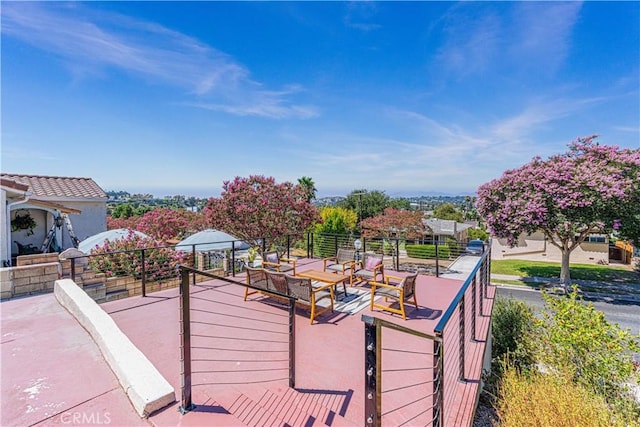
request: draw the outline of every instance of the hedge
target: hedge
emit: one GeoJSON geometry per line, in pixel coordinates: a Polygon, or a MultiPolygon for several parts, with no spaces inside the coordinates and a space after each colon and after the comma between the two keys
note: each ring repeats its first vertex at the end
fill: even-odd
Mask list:
{"type": "MultiPolygon", "coordinates": [[[[408,256],[414,258],[419,258],[423,259],[436,258],[436,245],[428,244],[418,245],[420,244],[405,244],[406,251],[408,256]]],[[[448,245],[438,245],[438,258],[449,258],[451,254],[450,249],[448,245]]]]}

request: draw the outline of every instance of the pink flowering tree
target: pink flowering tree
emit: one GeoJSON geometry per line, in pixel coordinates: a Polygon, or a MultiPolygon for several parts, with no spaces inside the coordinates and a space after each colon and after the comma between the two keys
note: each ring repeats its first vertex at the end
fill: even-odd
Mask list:
{"type": "Polygon", "coordinates": [[[546,160],[535,158],[529,163],[517,169],[505,171],[501,177],[481,186],[478,191],[477,207],[493,235],[499,238],[506,238],[509,244],[513,246],[521,234],[542,231],[550,243],[560,249],[562,254],[561,283],[566,286],[570,283],[569,264],[571,252],[592,233],[606,233],[627,226],[627,230],[633,230],[632,223],[638,220],[638,203],[640,199],[640,149],[624,149],[614,146],[598,145],[595,135],[578,139],[570,144],[568,153],[553,156],[546,160]]]}
{"type": "Polygon", "coordinates": [[[398,209],[389,207],[385,209],[383,213],[379,215],[365,219],[360,222],[363,236],[368,237],[377,237],[382,236],[386,239],[396,236],[407,238],[422,238],[429,229],[422,221],[423,216],[422,212],[398,209]]]}
{"type": "Polygon", "coordinates": [[[126,218],[115,218],[107,215],[107,230],[110,230],[123,228],[132,229],[136,229],[138,223],[141,218],[140,216],[133,216],[126,218]]]}
{"type": "MultiPolygon", "coordinates": [[[[253,175],[247,178],[243,177],[237,177],[232,181],[224,181],[223,190],[219,198],[211,198],[204,210],[208,225],[233,235],[255,247],[260,247],[260,238],[266,238],[269,244],[285,236],[302,233],[312,225],[321,220],[317,209],[307,201],[307,193],[302,185],[295,185],[289,182],[276,183],[274,177],[268,177],[253,175]]],[[[282,247],[281,239],[276,245],[282,247]]]]}
{"type": "Polygon", "coordinates": [[[142,237],[130,231],[127,236],[113,241],[107,240],[102,245],[98,245],[90,251],[89,266],[93,271],[104,273],[107,277],[131,275],[138,279],[142,277],[143,271],[149,281],[155,281],[177,276],[176,268],[187,260],[186,254],[164,246],[163,243],[149,237],[142,237]],[[142,256],[143,249],[146,254],[142,256]]]}
{"type": "Polygon", "coordinates": [[[180,239],[193,232],[205,229],[206,225],[204,219],[204,215],[181,209],[157,208],[144,214],[137,223],[136,229],[158,240],[165,241],[172,239],[180,239]]]}

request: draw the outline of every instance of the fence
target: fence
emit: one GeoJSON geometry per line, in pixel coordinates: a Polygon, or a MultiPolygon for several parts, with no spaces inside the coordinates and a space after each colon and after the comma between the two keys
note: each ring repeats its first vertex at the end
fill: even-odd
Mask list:
{"type": "MultiPolygon", "coordinates": [[[[140,295],[146,296],[146,292],[177,286],[179,279],[177,265],[187,265],[199,270],[217,274],[234,276],[243,270],[247,262],[247,251],[237,249],[243,241],[214,242],[225,249],[205,250],[211,243],[176,246],[168,245],[92,254],[71,258],[63,266],[63,275],[69,276],[78,283],[87,284],[103,283],[107,285],[106,294],[127,291],[127,296],[140,295]]],[[[436,276],[464,251],[465,244],[451,241],[445,243],[428,239],[408,240],[400,238],[387,239],[380,237],[372,238],[351,234],[306,233],[271,239],[263,238],[251,240],[259,242],[263,252],[275,249],[289,257],[323,258],[335,255],[338,248],[357,248],[356,259],[364,253],[375,253],[383,256],[385,265],[395,270],[412,271],[436,276]]],[[[194,273],[193,284],[197,280],[194,273]]]]}
{"type": "Polygon", "coordinates": [[[485,337],[478,337],[477,320],[485,314],[485,303],[490,276],[490,254],[490,248],[485,251],[435,328],[433,336],[388,322],[381,319],[363,315],[362,319],[365,325],[365,426],[398,425],[431,425],[437,427],[444,425],[451,415],[457,383],[467,381],[470,373],[466,371],[470,355],[466,350],[470,342],[486,340],[489,329],[484,330],[485,337]],[[415,408],[410,418],[394,419],[394,413],[402,408],[406,412],[411,407],[415,408]],[[383,331],[392,331],[396,334],[404,334],[404,340],[385,332],[385,341],[391,344],[383,347],[383,331]],[[417,337],[414,341],[406,340],[406,334],[417,337]],[[403,347],[393,345],[394,341],[401,342],[403,347]],[[392,384],[383,389],[383,382],[392,384]],[[388,353],[393,353],[392,357],[384,357],[388,353]],[[406,381],[408,375],[412,380],[406,381]]]}
{"type": "Polygon", "coordinates": [[[180,301],[182,386],[181,409],[183,413],[193,409],[192,388],[212,384],[219,385],[265,383],[285,380],[292,389],[295,385],[295,298],[290,296],[260,289],[223,277],[181,265],[180,301]],[[256,307],[242,303],[245,287],[257,290],[277,299],[272,302],[280,307],[272,310],[267,306],[256,307]],[[223,283],[191,285],[191,275],[200,275],[223,283]],[[283,306],[288,310],[283,313],[283,306]],[[256,358],[257,353],[262,357],[256,358]]]}

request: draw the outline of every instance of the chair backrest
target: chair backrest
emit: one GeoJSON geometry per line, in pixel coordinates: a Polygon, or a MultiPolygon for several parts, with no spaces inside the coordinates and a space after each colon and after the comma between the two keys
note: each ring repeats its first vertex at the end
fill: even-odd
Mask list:
{"type": "Polygon", "coordinates": [[[403,279],[400,285],[403,287],[404,295],[405,298],[412,295],[415,291],[415,284],[417,279],[418,273],[415,273],[415,274],[407,276],[403,279]]]}
{"type": "Polygon", "coordinates": [[[384,259],[383,255],[373,254],[369,254],[365,253],[363,256],[362,263],[362,268],[366,270],[373,270],[373,266],[379,264],[383,264],[384,259]]]}
{"type": "Polygon", "coordinates": [[[337,263],[342,264],[342,263],[355,260],[355,250],[343,248],[338,248],[336,256],[337,262],[337,263]]]}
{"type": "Polygon", "coordinates": [[[275,251],[271,251],[273,252],[265,252],[264,257],[263,255],[263,260],[267,262],[276,264],[280,264],[279,254],[275,251]]]}
{"type": "Polygon", "coordinates": [[[267,289],[267,283],[265,271],[261,268],[246,267],[246,283],[254,286],[261,287],[267,289]]]}
{"type": "Polygon", "coordinates": [[[282,294],[289,295],[288,291],[285,273],[276,272],[264,270],[267,280],[267,289],[275,291],[282,294]]]}
{"type": "Polygon", "coordinates": [[[290,295],[307,302],[311,302],[311,279],[307,278],[299,277],[292,276],[288,274],[285,274],[286,282],[288,290],[290,295]]]}

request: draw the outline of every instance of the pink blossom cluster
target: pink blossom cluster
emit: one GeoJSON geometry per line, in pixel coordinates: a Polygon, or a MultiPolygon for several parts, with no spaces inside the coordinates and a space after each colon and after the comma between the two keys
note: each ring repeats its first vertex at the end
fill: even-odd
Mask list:
{"type": "Polygon", "coordinates": [[[636,204],[640,193],[640,149],[621,149],[615,146],[600,145],[595,140],[596,136],[590,136],[571,142],[568,153],[553,156],[546,160],[536,158],[520,168],[506,171],[501,177],[481,186],[478,191],[477,208],[494,236],[507,239],[512,246],[521,233],[532,233],[541,229],[550,238],[562,244],[565,249],[571,250],[590,233],[612,229],[615,220],[618,227],[624,221],[620,214],[640,209],[636,204]]]}
{"type": "Polygon", "coordinates": [[[90,251],[89,265],[92,270],[105,273],[108,277],[120,275],[132,275],[137,278],[142,277],[143,265],[147,280],[153,281],[175,276],[177,266],[185,262],[186,254],[167,247],[163,247],[161,243],[152,238],[142,237],[130,231],[126,237],[112,241],[108,240],[102,245],[98,245],[90,251]],[[143,264],[142,255],[143,248],[145,253],[143,264]]]}
{"type": "Polygon", "coordinates": [[[289,235],[299,234],[306,230],[313,224],[321,221],[318,210],[307,201],[307,194],[302,186],[293,184],[289,182],[276,183],[274,178],[257,175],[247,177],[237,177],[232,181],[224,181],[223,186],[223,192],[219,198],[211,198],[204,210],[207,223],[210,227],[224,231],[258,247],[260,238],[274,239],[289,235]]]}

